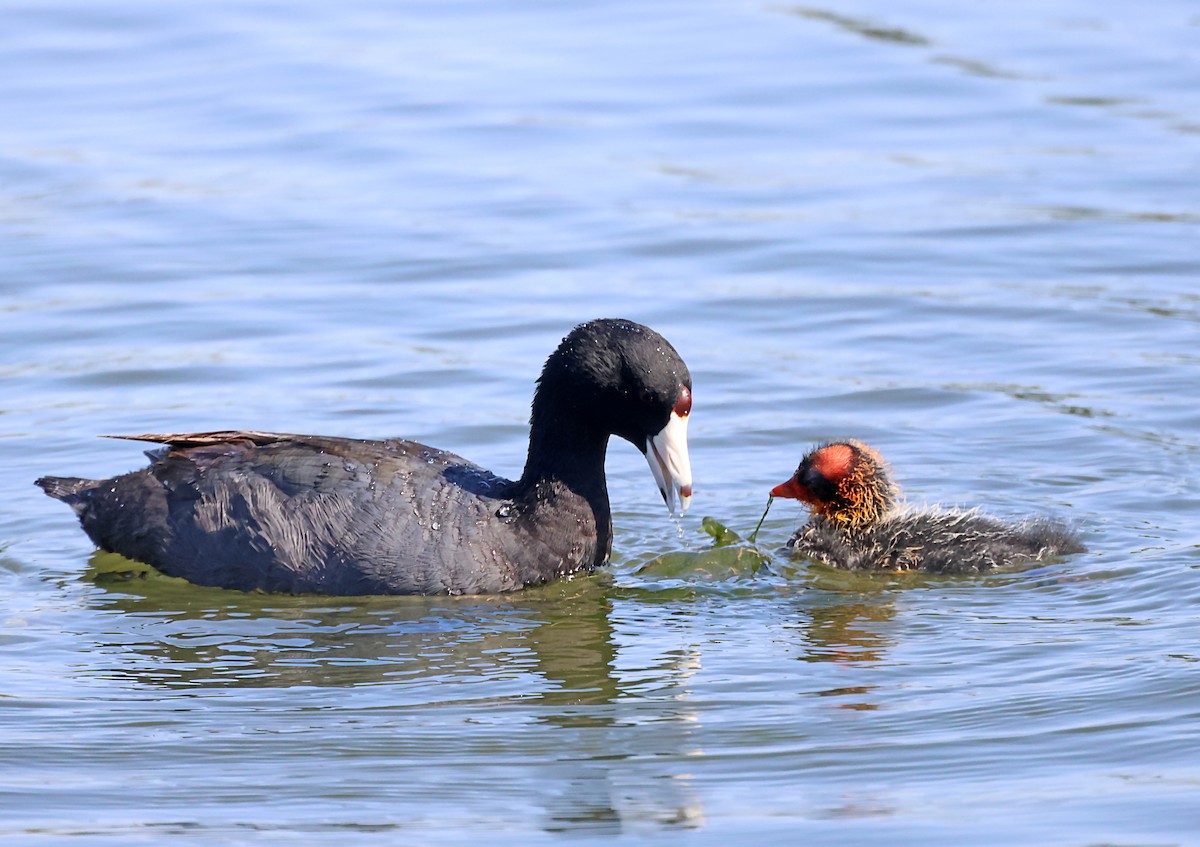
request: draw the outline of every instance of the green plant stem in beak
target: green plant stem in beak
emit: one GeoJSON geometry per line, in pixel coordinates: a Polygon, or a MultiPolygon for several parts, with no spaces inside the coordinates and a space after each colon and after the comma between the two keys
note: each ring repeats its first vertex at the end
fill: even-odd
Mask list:
{"type": "Polygon", "coordinates": [[[768,498],[768,502],[766,508],[755,529],[751,534],[749,538],[750,543],[756,543],[757,535],[768,513],[774,498],[773,496],[768,498]]]}

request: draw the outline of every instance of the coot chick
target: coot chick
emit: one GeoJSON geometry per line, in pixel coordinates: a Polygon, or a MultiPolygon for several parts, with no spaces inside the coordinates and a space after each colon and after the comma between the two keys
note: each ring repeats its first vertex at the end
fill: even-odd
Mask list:
{"type": "Polygon", "coordinates": [[[787,546],[807,557],[838,568],[853,570],[924,571],[934,573],[980,573],[1024,562],[1037,561],[1084,550],[1073,531],[1063,524],[1044,518],[1034,518],[1015,523],[1006,523],[973,510],[919,510],[897,507],[898,492],[879,453],[857,441],[840,441],[822,445],[805,455],[792,478],[771,490],[771,496],[797,499],[810,506],[812,518],[787,541],[787,546]]]}
{"type": "Polygon", "coordinates": [[[690,372],[674,348],[657,332],[628,320],[600,319],[576,327],[547,360],[533,396],[528,454],[522,477],[510,482],[451,453],[406,440],[366,440],[244,431],[118,436],[168,445],[149,453],[151,466],[108,480],[44,477],[36,484],[75,510],[85,531],[98,546],[199,584],[242,590],[340,595],[385,594],[473,594],[511,591],[602,566],[611,553],[612,527],[604,464],[610,435],[621,436],[643,452],[669,509],[686,509],[693,491],[685,430],[692,405],[690,372]]]}

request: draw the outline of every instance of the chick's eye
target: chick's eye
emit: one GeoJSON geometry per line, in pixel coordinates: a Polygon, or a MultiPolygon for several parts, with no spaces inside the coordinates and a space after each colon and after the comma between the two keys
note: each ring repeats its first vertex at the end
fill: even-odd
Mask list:
{"type": "Polygon", "coordinates": [[[643,405],[652,405],[655,399],[653,393],[648,389],[642,389],[639,393],[639,399],[643,405]]]}

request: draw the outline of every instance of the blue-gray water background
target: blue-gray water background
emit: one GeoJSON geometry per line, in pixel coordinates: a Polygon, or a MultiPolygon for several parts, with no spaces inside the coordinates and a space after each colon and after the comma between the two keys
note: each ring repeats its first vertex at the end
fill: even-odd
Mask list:
{"type": "Polygon", "coordinates": [[[602,835],[627,843],[1200,844],[1200,7],[1189,1],[844,2],[819,6],[736,0],[576,3],[43,0],[0,5],[0,844],[553,844],[602,835]],[[694,510],[678,524],[667,517],[640,455],[620,441],[609,452],[617,540],[608,573],[519,596],[459,600],[278,598],[199,589],[162,578],[123,576],[124,565],[94,552],[69,511],[31,486],[41,473],[106,476],[141,465],[140,447],[96,434],[242,427],[356,436],[406,436],[455,451],[504,475],[520,472],[532,384],[545,357],[571,325],[596,316],[628,316],[663,331],[692,366],[694,510]],[[1022,572],[983,578],[848,578],[786,559],[779,547],[801,516],[793,503],[776,503],[760,539],[775,558],[765,570],[705,554],[704,514],[746,533],[807,445],[837,435],[864,438],[888,455],[911,501],[1060,515],[1080,526],[1091,553],[1022,572]]]}

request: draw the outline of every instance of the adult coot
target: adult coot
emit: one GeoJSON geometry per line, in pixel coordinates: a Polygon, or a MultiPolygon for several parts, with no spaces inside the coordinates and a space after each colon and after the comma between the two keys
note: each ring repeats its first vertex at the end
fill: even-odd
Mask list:
{"type": "Polygon", "coordinates": [[[974,511],[897,508],[898,493],[879,454],[859,441],[844,441],[825,444],[805,455],[792,478],[770,491],[772,496],[798,499],[810,506],[812,518],[790,538],[787,546],[812,559],[836,567],[853,570],[918,570],[940,573],[979,573],[1006,566],[1085,550],[1071,529],[1051,519],[1035,518],[1009,524],[974,511]]]}
{"type": "Polygon", "coordinates": [[[575,327],[546,362],[533,399],[528,457],[521,479],[509,482],[453,454],[404,439],[379,441],[245,431],[119,436],[168,445],[147,453],[153,462],[147,468],[105,480],[45,477],[36,484],[75,510],[85,531],[98,546],[199,584],[244,590],[345,595],[372,594],[466,594],[511,591],[603,565],[611,554],[612,528],[604,465],[609,436],[618,435],[641,449],[670,510],[686,509],[692,492],[686,428],[692,402],[690,372],[673,347],[655,331],[628,320],[600,319],[575,327]]]}

